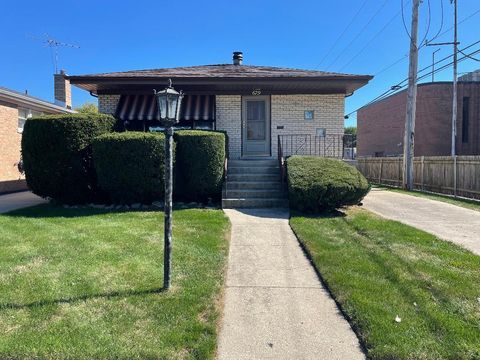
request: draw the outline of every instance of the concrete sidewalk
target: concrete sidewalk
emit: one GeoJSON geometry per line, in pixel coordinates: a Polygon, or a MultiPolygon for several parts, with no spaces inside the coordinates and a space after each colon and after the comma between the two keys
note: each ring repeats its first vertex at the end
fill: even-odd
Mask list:
{"type": "Polygon", "coordinates": [[[224,211],[229,217],[232,224],[232,231],[226,287],[224,312],[220,334],[218,352],[218,359],[365,359],[356,336],[328,293],[323,287],[310,263],[302,251],[288,223],[288,210],[272,209],[252,209],[248,210],[234,209],[224,211]]]}
{"type": "Polygon", "coordinates": [[[21,191],[23,192],[12,193],[10,194],[0,195],[0,213],[3,213],[22,208],[36,205],[48,202],[47,201],[35,195],[29,191],[21,191]]]}
{"type": "Polygon", "coordinates": [[[442,239],[456,243],[468,249],[476,254],[480,255],[480,212],[468,209],[447,203],[381,189],[373,189],[363,201],[365,208],[387,218],[398,221],[433,234],[442,239]]]}

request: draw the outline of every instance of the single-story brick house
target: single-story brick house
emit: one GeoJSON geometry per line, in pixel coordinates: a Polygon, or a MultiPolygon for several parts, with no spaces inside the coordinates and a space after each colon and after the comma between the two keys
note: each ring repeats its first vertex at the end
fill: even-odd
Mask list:
{"type": "Polygon", "coordinates": [[[27,189],[26,183],[23,175],[19,170],[19,165],[21,157],[21,140],[24,123],[28,117],[44,114],[51,114],[68,113],[73,112],[65,102],[66,94],[70,102],[69,89],[64,87],[63,92],[61,87],[64,82],[62,73],[55,76],[56,85],[60,85],[60,87],[55,86],[55,93],[56,97],[62,95],[56,104],[22,93],[2,87],[0,87],[0,193],[18,191],[27,189]]]}
{"type": "Polygon", "coordinates": [[[124,122],[127,129],[147,130],[158,126],[158,114],[152,89],[160,90],[165,87],[171,78],[175,90],[182,90],[185,94],[181,109],[180,126],[192,128],[206,128],[226,131],[229,136],[229,155],[231,159],[254,157],[262,157],[273,158],[277,157],[278,135],[307,134],[311,136],[323,137],[327,134],[344,134],[344,105],[345,97],[351,95],[354,91],[367,84],[372,77],[365,75],[354,75],[275,67],[243,65],[243,54],[235,51],[232,64],[225,64],[116,72],[87,75],[65,76],[65,81],[88,91],[93,95],[98,97],[99,112],[113,114],[124,122]]]}

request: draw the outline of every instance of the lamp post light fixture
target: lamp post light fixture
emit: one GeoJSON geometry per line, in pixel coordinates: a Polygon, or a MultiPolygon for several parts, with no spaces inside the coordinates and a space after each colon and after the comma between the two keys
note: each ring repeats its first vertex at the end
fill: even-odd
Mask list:
{"type": "Polygon", "coordinates": [[[178,123],[180,108],[183,97],[182,91],[178,92],[173,89],[171,79],[169,79],[169,86],[161,91],[154,90],[155,98],[156,96],[161,125],[165,126],[165,191],[164,214],[164,282],[163,289],[169,290],[171,279],[171,262],[172,240],[172,210],[173,188],[173,138],[174,130],[172,126],[178,123]]]}

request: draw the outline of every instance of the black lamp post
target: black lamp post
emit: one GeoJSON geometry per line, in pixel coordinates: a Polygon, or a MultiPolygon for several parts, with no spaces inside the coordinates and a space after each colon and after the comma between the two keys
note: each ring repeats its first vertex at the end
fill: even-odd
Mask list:
{"type": "Polygon", "coordinates": [[[164,223],[164,289],[166,290],[170,287],[171,273],[172,228],[172,209],[173,187],[173,135],[174,131],[172,126],[178,123],[181,103],[183,96],[182,91],[178,92],[173,89],[171,80],[169,78],[169,86],[163,90],[158,92],[154,90],[157,101],[161,124],[165,126],[165,197],[164,212],[165,216],[164,223]]]}

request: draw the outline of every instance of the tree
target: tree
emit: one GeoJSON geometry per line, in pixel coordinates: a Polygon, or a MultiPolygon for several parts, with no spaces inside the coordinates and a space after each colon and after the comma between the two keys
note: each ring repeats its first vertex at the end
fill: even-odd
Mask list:
{"type": "Polygon", "coordinates": [[[356,147],[357,139],[357,127],[351,126],[347,127],[345,127],[344,132],[345,135],[347,135],[345,141],[349,146],[347,147],[356,147]]]}
{"type": "Polygon", "coordinates": [[[79,113],[85,113],[87,114],[98,113],[98,106],[93,103],[92,103],[87,102],[82,105],[73,109],[79,113]]]}

